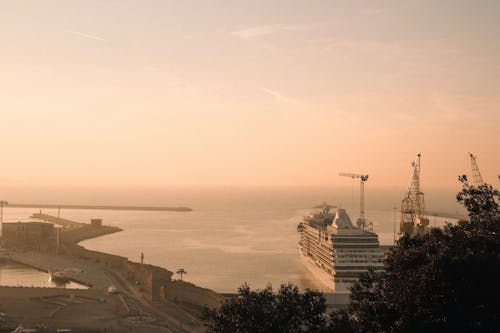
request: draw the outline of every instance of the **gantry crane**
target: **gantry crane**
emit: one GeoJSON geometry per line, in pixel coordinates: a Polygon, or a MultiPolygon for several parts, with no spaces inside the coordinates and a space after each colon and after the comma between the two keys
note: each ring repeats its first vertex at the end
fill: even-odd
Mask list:
{"type": "Polygon", "coordinates": [[[477,163],[477,156],[476,156],[469,152],[470,157],[471,161],[472,177],[473,184],[476,186],[478,186],[484,183],[477,163]]]}
{"type": "Polygon", "coordinates": [[[424,193],[420,189],[420,169],[421,165],[420,160],[421,154],[418,154],[416,160],[412,163],[413,171],[408,191],[402,201],[401,212],[400,233],[409,235],[416,234],[421,234],[426,232],[426,228],[429,224],[429,220],[426,216],[424,197],[424,193]]]}
{"type": "Polygon", "coordinates": [[[365,218],[364,201],[364,184],[367,180],[369,176],[368,175],[364,175],[351,173],[346,173],[342,172],[338,174],[341,176],[349,177],[354,179],[359,178],[360,180],[360,215],[358,219],[357,220],[357,224],[360,229],[365,230],[365,228],[369,227],[369,225],[366,220],[365,218]]]}

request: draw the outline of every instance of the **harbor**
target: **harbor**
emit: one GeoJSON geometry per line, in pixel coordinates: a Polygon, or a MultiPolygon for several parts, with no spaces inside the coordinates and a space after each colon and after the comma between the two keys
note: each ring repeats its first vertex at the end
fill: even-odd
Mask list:
{"type": "Polygon", "coordinates": [[[499,310],[500,281],[500,111],[500,1],[226,1],[99,1],[2,1],[1,10],[0,104],[2,143],[0,175],[0,333],[295,333],[496,332],[500,326],[499,310]]]}
{"type": "Polygon", "coordinates": [[[74,289],[51,286],[30,287],[26,286],[0,286],[0,311],[6,314],[1,327],[15,328],[21,322],[27,327],[36,327],[41,324],[51,327],[59,327],[100,331],[119,332],[132,329],[138,332],[148,332],[154,328],[159,332],[182,332],[186,330],[195,332],[202,329],[202,325],[198,318],[203,305],[217,306],[223,297],[207,289],[200,288],[190,283],[172,279],[173,273],[160,267],[130,261],[124,257],[88,250],[77,244],[79,241],[120,231],[119,228],[106,226],[96,222],[88,224],[58,218],[50,215],[37,213],[32,216],[63,226],[61,231],[44,234],[49,224],[42,222],[29,222],[3,223],[1,259],[43,272],[65,272],[67,280],[87,287],[80,289],[74,289]],[[30,235],[29,244],[15,241],[21,238],[27,240],[21,231],[26,231],[26,235],[30,235]],[[17,228],[17,234],[12,234],[12,228],[17,228]],[[180,292],[183,296],[181,305],[179,301],[180,292]],[[178,329],[181,325],[186,329],[178,329]],[[40,229],[42,223],[45,227],[40,229]]]}
{"type": "MultiPolygon", "coordinates": [[[[137,269],[146,272],[154,267],[182,267],[178,260],[189,254],[194,260],[200,256],[190,252],[183,242],[178,244],[184,251],[175,250],[175,254],[167,252],[174,239],[181,240],[180,235],[197,237],[197,233],[183,231],[193,230],[195,226],[212,229],[221,227],[213,223],[223,223],[238,232],[226,240],[246,243],[251,247],[270,250],[261,252],[260,267],[269,271],[256,276],[261,280],[268,281],[273,271],[269,269],[269,260],[278,260],[289,265],[298,257],[294,240],[294,223],[303,216],[304,210],[295,210],[296,202],[289,202],[290,213],[284,214],[242,210],[239,205],[246,203],[246,199],[241,202],[230,205],[225,201],[219,202],[220,208],[213,202],[199,203],[200,209],[185,215],[181,213],[153,213],[162,215],[152,215],[146,212],[139,212],[134,215],[123,215],[110,211],[75,211],[65,210],[60,212],[54,209],[34,212],[24,209],[7,207],[4,212],[9,221],[28,215],[30,222],[50,223],[60,232],[59,256],[57,249],[57,234],[49,237],[50,245],[43,251],[21,248],[2,251],[2,256],[43,273],[47,279],[49,271],[62,271],[69,269],[77,273],[72,278],[87,287],[87,291],[78,291],[76,295],[71,288],[62,288],[0,287],[2,299],[10,299],[9,304],[20,304],[24,302],[29,310],[34,302],[40,306],[47,306],[47,302],[40,302],[36,297],[51,297],[63,294],[62,299],[77,295],[101,298],[113,304],[114,308],[97,302],[92,306],[102,308],[101,321],[95,322],[84,316],[80,324],[76,323],[73,327],[84,327],[89,321],[97,329],[118,330],[130,324],[127,318],[139,313],[149,314],[152,318],[134,321],[134,325],[145,325],[145,321],[167,328],[174,332],[179,331],[177,307],[179,303],[178,285],[182,285],[183,307],[187,309],[183,326],[195,331],[202,326],[198,312],[204,304],[218,305],[226,297],[233,297],[238,286],[247,281],[260,288],[246,271],[259,272],[259,266],[242,259],[247,255],[240,251],[235,252],[237,260],[247,265],[239,274],[235,268],[227,273],[232,280],[226,291],[210,287],[210,279],[226,280],[215,270],[207,270],[204,261],[217,268],[213,261],[219,257],[210,253],[195,264],[187,262],[188,279],[205,288],[200,288],[188,282],[178,283],[179,276],[165,270],[160,270],[170,276],[173,288],[159,288],[158,301],[153,301],[148,276],[137,274],[137,269]],[[271,236],[266,232],[269,218],[282,221],[275,228],[284,232],[280,240],[274,237],[269,239],[274,244],[272,249],[267,237],[271,236]],[[258,239],[267,243],[252,245],[241,238],[241,232],[251,226],[259,235],[258,239]],[[226,224],[219,214],[212,216],[207,209],[216,207],[219,213],[225,208],[228,219],[240,221],[248,220],[249,226],[226,224]],[[121,250],[121,246],[134,243],[134,239],[140,239],[145,255],[145,261],[153,265],[140,264],[140,249],[131,247],[129,252],[121,250]],[[158,261],[153,249],[168,253],[166,262],[158,261]],[[123,299],[107,291],[110,286],[115,286],[123,299]],[[106,243],[106,248],[96,249],[92,242],[106,243]],[[35,300],[26,296],[31,289],[36,290],[35,300]],[[145,234],[146,230],[150,235],[159,235],[158,241],[145,234]],[[234,212],[242,215],[235,215],[226,207],[232,207],[234,212]],[[167,290],[166,300],[160,293],[167,290]],[[135,263],[126,258],[137,258],[135,263]],[[223,292],[212,292],[205,287],[223,292]],[[205,274],[199,273],[200,268],[205,270],[205,274]],[[200,219],[206,222],[200,226],[200,219]],[[56,217],[59,212],[64,217],[56,217]],[[105,221],[110,221],[112,225],[107,225],[105,221]],[[95,216],[104,216],[96,220],[95,216]],[[282,249],[276,253],[277,247],[282,249]]],[[[33,317],[24,323],[47,323],[52,326],[58,323],[59,315],[66,314],[83,306],[69,303],[51,317],[41,310],[24,312],[6,308],[3,301],[0,311],[6,312],[12,320],[12,325],[26,317],[26,312],[33,317]]],[[[278,265],[272,268],[283,273],[273,285],[277,287],[280,282],[286,282],[298,274],[303,286],[320,287],[312,282],[305,282],[310,277],[307,272],[300,273],[301,265],[297,260],[296,272],[286,275],[286,267],[278,265]]],[[[348,303],[348,293],[325,293],[329,310],[346,307],[348,303]]],[[[251,250],[248,256],[259,256],[258,252],[251,250]]],[[[230,251],[225,253],[226,259],[232,260],[230,251]]],[[[201,248],[201,253],[207,252],[206,248],[201,248]]],[[[304,202],[311,201],[307,197],[304,202]]],[[[278,207],[284,204],[280,201],[278,207]]]]}
{"type": "Polygon", "coordinates": [[[46,288],[82,289],[87,289],[88,287],[71,280],[62,282],[52,280],[47,272],[7,259],[2,258],[0,261],[0,286],[13,287],[23,287],[46,288]]]}
{"type": "MultiPolygon", "coordinates": [[[[30,214],[29,221],[3,222],[3,212],[6,202],[2,202],[1,212],[2,230],[0,257],[4,266],[11,267],[17,265],[48,273],[50,285],[6,284],[0,288],[0,297],[7,302],[1,305],[2,327],[13,330],[21,321],[32,327],[53,327],[70,325],[71,329],[119,332],[127,329],[139,332],[157,331],[172,332],[205,332],[203,314],[205,308],[220,309],[221,303],[242,297],[237,293],[219,293],[183,280],[186,270],[181,267],[175,272],[144,262],[144,253],[141,249],[139,262],[130,261],[127,255],[89,249],[82,245],[86,241],[99,240],[112,244],[133,244],[133,242],[113,242],[113,236],[122,234],[125,228],[103,224],[103,218],[90,218],[88,223],[60,216],[61,210],[57,208],[57,216],[41,211],[30,214]],[[79,317],[77,321],[68,321],[71,316],[79,317]],[[61,321],[58,317],[62,312],[65,319],[61,321]],[[78,311],[86,308],[84,316],[78,311]]],[[[375,230],[380,224],[370,218],[375,215],[366,211],[364,190],[368,175],[341,173],[339,175],[360,180],[359,216],[355,226],[348,214],[346,209],[324,203],[320,212],[306,214],[296,228],[300,235],[298,247],[304,267],[309,271],[308,276],[317,284],[322,284],[325,310],[329,312],[348,309],[352,299],[350,294],[360,275],[370,269],[380,273],[385,270],[384,258],[391,255],[388,244],[382,244],[375,230]]],[[[431,222],[426,211],[420,183],[420,153],[412,164],[410,185],[401,202],[398,236],[422,236],[428,233],[431,222]]],[[[396,211],[394,210],[393,227],[393,244],[396,244],[396,211]]],[[[254,224],[248,230],[252,236],[257,229],[254,224]]],[[[180,231],[178,227],[168,232],[173,235],[180,231]]],[[[251,256],[255,258],[258,251],[250,251],[251,256]]],[[[292,246],[285,246],[284,251],[292,250],[292,246]]],[[[474,181],[478,185],[482,184],[476,176],[474,181]]],[[[277,257],[283,257],[283,252],[277,252],[277,257]]],[[[177,241],[187,238],[174,236],[177,241]]],[[[194,219],[199,227],[201,219],[194,219]]],[[[291,282],[282,280],[282,286],[291,282]]],[[[240,281],[246,283],[244,276],[240,281]]],[[[206,275],[214,274],[213,270],[206,275]]]]}

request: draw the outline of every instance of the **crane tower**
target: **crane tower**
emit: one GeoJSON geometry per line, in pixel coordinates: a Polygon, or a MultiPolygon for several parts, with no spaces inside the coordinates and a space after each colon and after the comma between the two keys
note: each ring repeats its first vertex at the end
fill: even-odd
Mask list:
{"type": "Polygon", "coordinates": [[[477,156],[476,156],[469,152],[470,157],[471,161],[472,177],[473,184],[476,186],[480,185],[484,183],[477,163],[477,156]]]}
{"type": "Polygon", "coordinates": [[[426,228],[429,224],[429,220],[426,216],[424,197],[424,193],[420,190],[420,169],[421,165],[420,160],[421,154],[418,154],[416,160],[412,164],[413,170],[408,191],[402,201],[401,208],[401,212],[400,233],[409,235],[416,234],[421,234],[426,232],[426,228]]]}
{"type": "Polygon", "coordinates": [[[367,180],[369,176],[368,175],[364,175],[351,173],[344,173],[342,172],[338,175],[343,176],[353,178],[353,179],[358,178],[360,179],[360,214],[358,220],[357,218],[357,222],[358,228],[359,228],[363,230],[368,229],[373,227],[369,223],[368,224],[365,218],[364,201],[364,184],[367,180]]]}

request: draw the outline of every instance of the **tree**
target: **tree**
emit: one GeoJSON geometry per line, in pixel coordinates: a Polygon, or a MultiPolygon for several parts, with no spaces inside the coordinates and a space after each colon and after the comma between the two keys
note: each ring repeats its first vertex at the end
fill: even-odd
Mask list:
{"type": "Polygon", "coordinates": [[[465,206],[469,214],[468,219],[460,221],[455,225],[448,224],[442,229],[431,229],[429,233],[412,237],[403,236],[387,255],[384,261],[384,271],[378,272],[370,271],[360,277],[359,281],[351,287],[351,304],[347,313],[353,330],[365,332],[492,332],[498,329],[500,322],[500,232],[500,192],[485,184],[477,186],[470,185],[464,176],[459,178],[463,185],[463,189],[457,196],[457,200],[465,206]]]}
{"type": "Polygon", "coordinates": [[[273,293],[272,287],[268,286],[263,290],[252,291],[248,285],[244,284],[238,290],[238,296],[227,300],[223,303],[220,309],[205,309],[204,319],[209,332],[228,333],[243,333],[247,332],[258,333],[276,332],[291,333],[313,332],[318,333],[324,332],[326,328],[326,321],[324,315],[326,308],[325,300],[319,292],[308,290],[304,293],[300,294],[297,287],[292,284],[282,284],[277,293],[273,293]]]}

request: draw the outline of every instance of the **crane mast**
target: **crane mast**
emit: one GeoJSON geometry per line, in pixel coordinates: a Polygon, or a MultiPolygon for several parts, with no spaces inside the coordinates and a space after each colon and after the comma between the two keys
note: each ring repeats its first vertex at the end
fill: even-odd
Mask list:
{"type": "Polygon", "coordinates": [[[364,184],[367,180],[369,176],[368,175],[364,175],[351,173],[346,173],[342,172],[338,174],[341,176],[349,177],[355,179],[360,179],[360,212],[358,220],[357,218],[357,222],[358,228],[359,228],[363,230],[368,229],[373,227],[369,223],[368,224],[365,218],[364,199],[364,184]]]}
{"type": "Polygon", "coordinates": [[[401,212],[400,233],[409,235],[425,233],[430,220],[426,216],[424,194],[420,188],[420,172],[421,164],[420,160],[421,154],[418,154],[416,160],[412,164],[413,170],[408,191],[402,201],[401,208],[401,212]]]}
{"type": "Polygon", "coordinates": [[[471,161],[472,177],[473,184],[476,186],[480,185],[484,183],[477,163],[477,156],[476,156],[469,152],[470,157],[471,161]]]}

